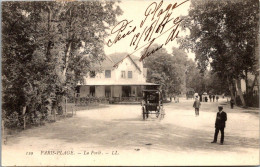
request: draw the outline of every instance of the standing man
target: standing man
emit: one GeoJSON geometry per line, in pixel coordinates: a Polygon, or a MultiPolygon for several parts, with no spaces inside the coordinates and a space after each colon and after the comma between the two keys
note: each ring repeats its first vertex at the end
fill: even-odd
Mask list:
{"type": "Polygon", "coordinates": [[[215,95],[213,95],[212,97],[213,99],[213,103],[215,99],[215,95]]]}
{"type": "Polygon", "coordinates": [[[205,98],[205,102],[209,101],[208,100],[207,95],[205,98]]]}
{"type": "Polygon", "coordinates": [[[221,131],[221,139],[220,144],[223,145],[224,139],[224,133],[225,123],[227,120],[227,114],[223,111],[223,107],[221,106],[218,107],[219,112],[217,114],[215,124],[215,129],[214,140],[210,143],[216,143],[217,141],[217,139],[219,131],[221,131]]]}
{"type": "Polygon", "coordinates": [[[199,95],[200,98],[199,99],[201,103],[203,101],[202,96],[202,94],[199,95]]]}
{"type": "Polygon", "coordinates": [[[234,101],[231,97],[230,103],[231,109],[233,109],[234,103],[234,101]]]}
{"type": "Polygon", "coordinates": [[[211,103],[211,101],[212,97],[210,93],[209,98],[211,103]]]}
{"type": "Polygon", "coordinates": [[[195,109],[195,116],[199,116],[199,109],[201,104],[198,98],[198,96],[196,96],[193,106],[195,109]]]}
{"type": "Polygon", "coordinates": [[[216,101],[218,102],[219,97],[220,96],[216,95],[216,101]]]}

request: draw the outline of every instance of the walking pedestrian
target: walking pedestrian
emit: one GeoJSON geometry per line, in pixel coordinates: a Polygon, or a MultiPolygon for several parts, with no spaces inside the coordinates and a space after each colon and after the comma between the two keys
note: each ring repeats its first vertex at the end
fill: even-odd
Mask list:
{"type": "Polygon", "coordinates": [[[198,98],[198,96],[196,96],[193,106],[195,109],[195,116],[199,116],[199,109],[201,104],[198,98]]]}
{"type": "Polygon", "coordinates": [[[215,99],[215,95],[211,96],[213,97],[213,103],[215,99]]]}
{"type": "Polygon", "coordinates": [[[216,95],[216,101],[218,102],[219,97],[220,96],[216,95]]]}
{"type": "Polygon", "coordinates": [[[176,99],[176,103],[179,103],[179,98],[177,94],[176,99]]]}
{"type": "Polygon", "coordinates": [[[233,109],[234,103],[234,101],[231,97],[230,103],[231,109],[233,109]]]}
{"type": "Polygon", "coordinates": [[[225,123],[227,120],[227,115],[223,110],[223,106],[219,106],[218,108],[219,112],[217,114],[215,124],[215,129],[214,140],[210,143],[216,143],[217,141],[219,131],[221,131],[221,139],[220,144],[223,145],[224,141],[224,133],[225,123]]]}
{"type": "Polygon", "coordinates": [[[211,93],[209,96],[210,101],[211,103],[212,98],[211,93]]]}

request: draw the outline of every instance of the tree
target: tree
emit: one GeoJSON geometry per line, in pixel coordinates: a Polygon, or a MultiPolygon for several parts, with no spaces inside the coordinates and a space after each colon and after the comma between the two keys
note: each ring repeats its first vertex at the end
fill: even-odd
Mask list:
{"type": "Polygon", "coordinates": [[[217,73],[212,73],[212,71],[209,71],[206,76],[207,88],[208,92],[210,92],[214,94],[230,94],[228,89],[228,85],[225,81],[220,79],[217,73]]]}
{"type": "MultiPolygon", "coordinates": [[[[144,67],[149,69],[148,70],[147,79],[149,82],[157,83],[161,85],[163,91],[165,96],[167,95],[178,94],[186,91],[185,82],[185,74],[187,61],[187,57],[186,53],[176,48],[173,48],[173,50],[172,55],[168,53],[165,48],[161,48],[148,57],[144,59],[144,67]]],[[[159,46],[159,45],[155,44],[150,47],[148,51],[153,50],[159,46]]]]}
{"type": "Polygon", "coordinates": [[[186,87],[194,89],[195,92],[201,94],[206,91],[205,88],[205,81],[204,76],[196,66],[196,63],[194,61],[190,60],[187,62],[186,77],[186,87]]]}
{"type": "Polygon", "coordinates": [[[233,91],[234,85],[243,105],[245,104],[239,83],[241,78],[245,78],[245,72],[252,72],[256,69],[253,68],[256,62],[256,55],[255,48],[257,45],[257,34],[258,30],[257,26],[259,13],[257,0],[249,1],[236,0],[230,1],[220,0],[222,1],[214,1],[209,0],[203,1],[201,0],[197,1],[191,1],[191,5],[188,16],[184,18],[182,28],[190,30],[190,35],[177,41],[181,44],[181,48],[190,49],[196,54],[196,59],[198,63],[198,67],[204,72],[210,63],[213,71],[217,73],[222,79],[227,81],[232,98],[234,98],[233,91]]]}
{"type": "MultiPolygon", "coordinates": [[[[148,57],[144,59],[144,67],[147,68],[147,81],[155,83],[160,84],[163,91],[164,96],[166,96],[169,92],[173,91],[171,86],[173,81],[171,77],[172,73],[172,58],[170,54],[168,54],[165,48],[161,48],[154,53],[148,57]]],[[[155,44],[151,46],[150,47],[148,51],[158,48],[159,45],[155,44]]]]}
{"type": "Polygon", "coordinates": [[[174,70],[176,78],[174,79],[176,84],[175,85],[175,89],[179,91],[180,92],[185,92],[186,94],[187,82],[187,77],[188,63],[188,58],[187,53],[186,53],[182,50],[175,47],[173,47],[172,50],[173,62],[174,70]]]}
{"type": "Polygon", "coordinates": [[[33,115],[37,118],[37,111],[43,115],[47,115],[49,106],[55,110],[62,101],[62,97],[66,94],[68,90],[74,90],[75,85],[82,80],[92,63],[102,60],[104,54],[103,45],[103,41],[107,34],[106,29],[116,21],[116,15],[120,14],[121,10],[116,6],[116,1],[105,1],[59,2],[52,1],[40,2],[3,2],[2,19],[2,43],[3,47],[2,56],[3,106],[7,118],[15,112],[24,117],[33,115]],[[107,22],[108,26],[105,26],[107,22]]]}

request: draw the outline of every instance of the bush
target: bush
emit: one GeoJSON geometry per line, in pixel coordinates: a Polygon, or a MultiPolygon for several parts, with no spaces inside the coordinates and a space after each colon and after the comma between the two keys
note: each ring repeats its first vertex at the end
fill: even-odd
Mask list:
{"type": "Polygon", "coordinates": [[[258,95],[248,94],[246,95],[245,93],[244,97],[246,104],[248,107],[258,107],[259,109],[259,96],[258,95]]]}
{"type": "Polygon", "coordinates": [[[9,116],[8,116],[4,118],[4,124],[5,122],[4,126],[7,128],[13,129],[18,127],[22,126],[22,124],[20,120],[22,119],[19,118],[19,114],[16,112],[11,113],[9,116]]]}
{"type": "MultiPolygon", "coordinates": [[[[250,94],[244,94],[243,96],[247,107],[258,107],[259,109],[259,97],[258,95],[254,95],[249,93],[250,94]]],[[[238,106],[241,106],[242,104],[241,100],[239,96],[236,97],[236,102],[238,106]]]]}

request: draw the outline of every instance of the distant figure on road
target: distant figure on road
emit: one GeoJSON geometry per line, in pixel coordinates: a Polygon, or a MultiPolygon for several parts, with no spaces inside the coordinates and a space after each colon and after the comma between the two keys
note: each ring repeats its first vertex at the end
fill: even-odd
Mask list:
{"type": "Polygon", "coordinates": [[[193,106],[195,109],[195,116],[199,116],[199,109],[201,104],[198,98],[198,96],[196,96],[193,106]]]}
{"type": "Polygon", "coordinates": [[[225,123],[227,120],[227,114],[223,111],[223,107],[221,106],[218,107],[219,112],[217,114],[215,124],[215,129],[214,140],[210,143],[216,143],[217,141],[217,139],[219,131],[221,131],[221,139],[220,144],[223,145],[224,139],[224,133],[225,123]]]}
{"type": "Polygon", "coordinates": [[[215,95],[213,95],[213,103],[215,99],[215,95]]]}
{"type": "Polygon", "coordinates": [[[179,98],[177,94],[175,97],[175,103],[179,103],[179,98]]]}
{"type": "Polygon", "coordinates": [[[210,103],[212,99],[212,98],[211,94],[210,96],[209,94],[210,103]]]}
{"type": "Polygon", "coordinates": [[[231,97],[230,103],[231,109],[233,109],[234,103],[234,101],[231,97]]]}
{"type": "Polygon", "coordinates": [[[220,96],[216,95],[216,101],[218,102],[219,97],[220,96]]]}

